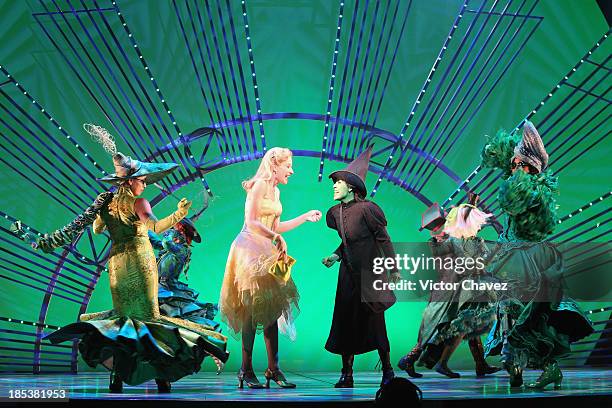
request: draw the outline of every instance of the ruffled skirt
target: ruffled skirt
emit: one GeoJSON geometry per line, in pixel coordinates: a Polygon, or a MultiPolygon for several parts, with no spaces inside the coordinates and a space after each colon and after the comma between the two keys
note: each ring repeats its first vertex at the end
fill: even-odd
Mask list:
{"type": "Polygon", "coordinates": [[[216,331],[221,332],[220,323],[214,320],[218,310],[218,305],[211,303],[204,303],[197,300],[199,293],[181,282],[168,282],[160,281],[158,292],[158,299],[160,312],[166,316],[185,319],[197,324],[209,326],[216,331]]]}
{"type": "Polygon", "coordinates": [[[210,355],[224,363],[229,356],[226,350],[227,338],[208,325],[197,324],[191,321],[160,315],[157,298],[158,290],[157,265],[148,237],[138,236],[120,244],[113,243],[109,260],[109,278],[113,303],[113,310],[80,315],[79,322],[67,325],[45,337],[54,344],[79,338],[79,349],[84,360],[91,368],[100,364],[116,372],[126,384],[136,385],[155,378],[174,381],[198,371],[205,356],[210,355]]]}
{"type": "Polygon", "coordinates": [[[44,338],[55,344],[74,339],[79,339],[78,348],[84,361],[93,368],[100,364],[115,371],[127,385],[137,385],[155,378],[165,379],[171,382],[199,371],[203,360],[209,354],[223,362],[227,361],[229,355],[226,351],[226,339],[218,333],[204,329],[197,331],[183,328],[164,317],[150,321],[143,321],[127,317],[112,316],[112,312],[98,313],[106,318],[78,322],[70,324],[44,338]]]}
{"type": "Polygon", "coordinates": [[[268,272],[270,268],[276,261],[279,255],[278,251],[268,238],[243,230],[237,237],[232,244],[228,258],[219,303],[221,316],[236,337],[245,327],[252,328],[259,332],[278,321],[280,331],[291,338],[295,338],[294,320],[299,312],[299,294],[291,277],[286,283],[278,280],[268,272]]]}

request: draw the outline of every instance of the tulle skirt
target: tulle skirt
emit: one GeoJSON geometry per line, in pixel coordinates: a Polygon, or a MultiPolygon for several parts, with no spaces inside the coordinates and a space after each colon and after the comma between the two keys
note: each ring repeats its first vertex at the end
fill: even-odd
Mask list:
{"type": "Polygon", "coordinates": [[[235,338],[245,328],[253,328],[258,332],[278,321],[280,331],[292,339],[296,338],[294,320],[299,312],[299,295],[292,278],[285,282],[280,281],[267,272],[278,258],[279,253],[277,249],[268,238],[243,229],[232,244],[228,258],[219,302],[219,306],[222,319],[229,327],[235,338]]]}

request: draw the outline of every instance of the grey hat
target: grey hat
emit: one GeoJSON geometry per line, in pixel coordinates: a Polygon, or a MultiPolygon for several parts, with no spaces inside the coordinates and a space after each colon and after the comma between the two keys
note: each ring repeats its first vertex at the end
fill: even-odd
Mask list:
{"type": "Polygon", "coordinates": [[[549,157],[546,151],[541,138],[533,123],[529,121],[525,121],[523,128],[523,136],[521,140],[514,150],[514,158],[517,158],[534,167],[539,173],[545,170],[547,166],[549,157]]]}

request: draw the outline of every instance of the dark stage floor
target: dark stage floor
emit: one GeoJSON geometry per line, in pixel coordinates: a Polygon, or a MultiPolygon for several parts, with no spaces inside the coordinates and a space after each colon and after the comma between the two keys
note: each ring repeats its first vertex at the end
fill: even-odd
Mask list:
{"type": "MultiPolygon", "coordinates": [[[[137,386],[125,386],[123,394],[107,394],[108,375],[104,373],[84,373],[77,375],[7,375],[0,379],[0,397],[7,398],[11,389],[65,390],[71,401],[84,403],[88,406],[92,399],[104,399],[107,407],[110,400],[125,400],[144,399],[157,405],[182,405],[197,402],[199,406],[218,405],[223,401],[225,406],[235,406],[244,403],[280,403],[284,406],[299,404],[333,405],[350,402],[365,406],[374,398],[380,379],[380,374],[375,372],[362,372],[355,375],[355,389],[334,389],[333,385],[338,377],[338,373],[303,373],[286,372],[288,379],[298,384],[296,389],[283,390],[272,384],[272,388],[263,390],[237,389],[237,382],[234,373],[226,372],[218,376],[213,373],[200,373],[175,383],[171,394],[157,394],[155,382],[151,382],[137,386]]],[[[566,401],[551,401],[570,403],[575,407],[612,406],[612,370],[598,369],[564,369],[564,378],[561,390],[553,390],[551,384],[544,392],[527,389],[509,389],[507,375],[503,372],[478,380],[472,372],[461,372],[462,379],[448,379],[434,372],[424,371],[425,377],[413,381],[423,390],[424,406],[476,406],[485,404],[496,408],[502,405],[509,405],[522,408],[526,405],[548,403],[541,398],[566,398],[566,401]]],[[[540,372],[529,371],[524,374],[525,383],[536,379],[540,372]]]]}

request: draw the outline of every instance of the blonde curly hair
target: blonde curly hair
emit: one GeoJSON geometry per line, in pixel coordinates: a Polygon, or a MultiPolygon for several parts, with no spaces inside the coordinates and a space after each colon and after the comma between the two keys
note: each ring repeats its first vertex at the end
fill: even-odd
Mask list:
{"type": "Polygon", "coordinates": [[[256,174],[251,178],[242,182],[242,186],[248,193],[257,180],[263,180],[267,182],[271,182],[274,176],[274,169],[292,157],[292,151],[286,148],[274,147],[269,149],[263,157],[256,174]]]}

